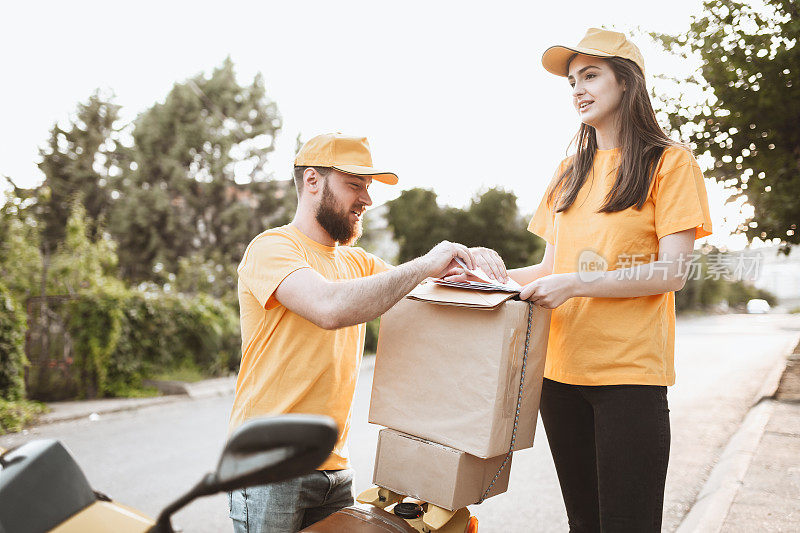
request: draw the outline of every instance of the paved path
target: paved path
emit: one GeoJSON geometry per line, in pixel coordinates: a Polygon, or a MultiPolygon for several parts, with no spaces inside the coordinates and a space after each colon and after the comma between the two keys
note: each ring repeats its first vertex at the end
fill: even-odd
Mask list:
{"type": "MultiPolygon", "coordinates": [[[[677,385],[669,391],[673,436],[665,506],[664,531],[674,531],[693,503],[725,444],[736,430],[770,370],[784,353],[792,348],[800,335],[800,315],[728,315],[679,320],[676,343],[677,385]]],[[[121,501],[153,515],[197,481],[205,471],[213,469],[224,440],[232,397],[223,396],[193,400],[183,400],[101,416],[95,422],[86,418],[41,426],[23,434],[0,437],[0,446],[7,447],[34,438],[49,437],[61,439],[73,453],[94,486],[121,501]]],[[[515,454],[509,491],[471,509],[480,518],[481,532],[566,531],[566,518],[544,432],[539,430],[533,448],[515,454]]],[[[360,490],[369,487],[378,428],[366,423],[371,379],[371,361],[366,359],[358,385],[354,409],[350,446],[357,473],[356,488],[360,490]]],[[[226,497],[220,495],[197,501],[176,516],[176,523],[189,532],[229,531],[226,497]]]]}

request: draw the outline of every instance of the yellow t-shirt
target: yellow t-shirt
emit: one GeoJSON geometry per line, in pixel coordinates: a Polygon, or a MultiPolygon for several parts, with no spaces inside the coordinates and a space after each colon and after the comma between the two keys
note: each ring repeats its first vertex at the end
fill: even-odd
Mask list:
{"type": "Polygon", "coordinates": [[[251,417],[288,413],[322,414],[334,418],[339,430],[338,439],[330,457],[320,466],[320,470],[336,470],[350,467],[346,444],[353,397],[365,340],[365,323],[330,331],[323,329],[283,306],[274,296],[275,289],[290,273],[303,268],[312,268],[329,280],[349,280],[379,273],[389,268],[381,259],[357,247],[341,246],[331,247],[315,242],[290,224],[261,233],[248,245],[238,269],[238,293],[240,308],[242,339],[242,356],[229,427],[233,430],[251,417]]]}
{"type": "MultiPolygon", "coordinates": [[[[629,267],[658,259],[659,237],[696,227],[695,239],[711,234],[711,221],[702,173],[695,159],[688,150],[675,146],[667,148],[659,161],[647,200],[640,211],[632,207],[616,213],[597,213],[614,182],[619,154],[619,149],[598,151],[589,174],[572,205],[565,211],[554,214],[545,194],[527,229],[555,246],[553,273],[587,272],[585,268],[579,270],[579,260],[593,259],[600,264],[597,254],[607,262],[607,270],[629,267]]],[[[578,385],[604,385],[625,384],[674,385],[674,339],[675,315],[674,292],[656,295],[627,298],[573,297],[553,311],[544,376],[551,380],[578,385]]],[[[553,181],[570,165],[571,157],[560,164],[553,181]]]]}

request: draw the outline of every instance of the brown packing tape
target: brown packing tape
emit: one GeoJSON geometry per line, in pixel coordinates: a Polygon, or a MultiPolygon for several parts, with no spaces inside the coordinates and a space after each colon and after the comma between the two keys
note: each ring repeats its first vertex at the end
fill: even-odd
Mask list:
{"type": "Polygon", "coordinates": [[[510,364],[508,368],[507,377],[504,388],[505,395],[503,403],[503,411],[502,413],[504,418],[514,418],[518,399],[518,389],[521,370],[522,359],[524,354],[524,339],[525,331],[520,331],[520,328],[510,327],[508,345],[512,347],[509,354],[510,364]]]}

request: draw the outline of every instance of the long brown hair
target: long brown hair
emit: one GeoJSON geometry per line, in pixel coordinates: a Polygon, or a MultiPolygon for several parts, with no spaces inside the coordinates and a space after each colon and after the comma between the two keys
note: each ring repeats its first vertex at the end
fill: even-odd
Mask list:
{"type": "MultiPolygon", "coordinates": [[[[599,212],[616,212],[635,205],[639,210],[647,199],[650,185],[658,162],[666,147],[678,144],[667,136],[658,124],[647,91],[644,77],[638,66],[632,61],[616,57],[604,58],[611,68],[618,82],[626,87],[619,106],[621,156],[615,181],[599,212]]],[[[577,151],[570,164],[551,187],[548,193],[548,201],[552,204],[557,193],[559,201],[556,212],[563,212],[572,205],[592,166],[597,150],[596,128],[583,123],[573,141],[577,146],[577,151]]]]}

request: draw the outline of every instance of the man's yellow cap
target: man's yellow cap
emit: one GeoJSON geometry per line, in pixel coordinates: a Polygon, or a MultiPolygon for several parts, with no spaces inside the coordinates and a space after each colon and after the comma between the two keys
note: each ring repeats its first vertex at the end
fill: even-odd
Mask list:
{"type": "Polygon", "coordinates": [[[582,54],[597,57],[618,57],[630,60],[637,64],[644,75],[644,60],[637,46],[626,38],[622,33],[596,28],[590,28],[576,47],[568,47],[559,45],[548,48],[542,56],[542,63],[545,69],[554,74],[566,77],[568,74],[567,69],[570,59],[576,54],[582,54]]]}
{"type": "Polygon", "coordinates": [[[393,185],[399,181],[396,173],[379,170],[372,167],[372,159],[369,144],[365,137],[355,137],[345,136],[340,133],[330,133],[316,136],[305,143],[296,156],[294,166],[307,166],[330,167],[345,173],[355,175],[369,176],[378,181],[393,185]]]}

